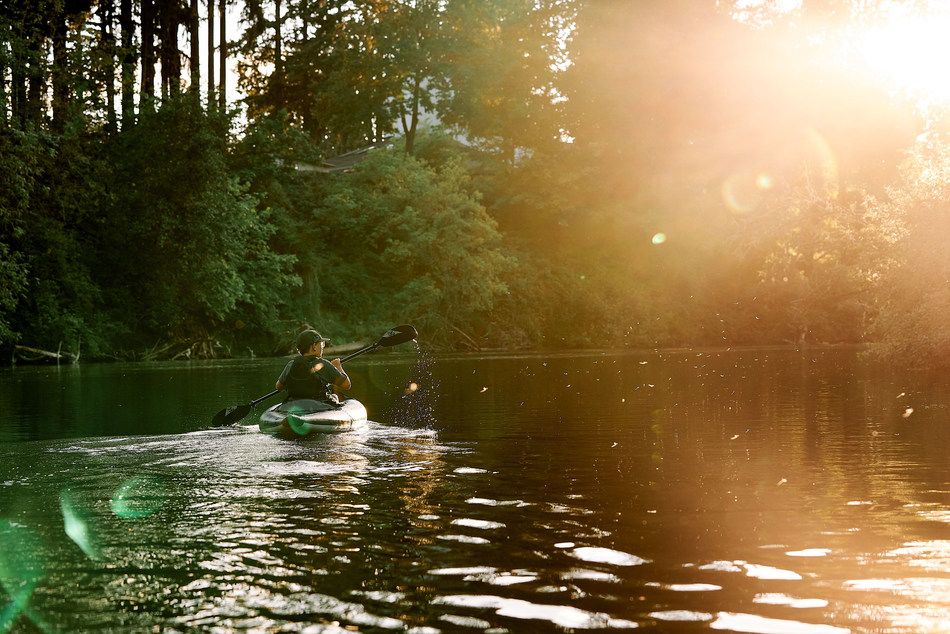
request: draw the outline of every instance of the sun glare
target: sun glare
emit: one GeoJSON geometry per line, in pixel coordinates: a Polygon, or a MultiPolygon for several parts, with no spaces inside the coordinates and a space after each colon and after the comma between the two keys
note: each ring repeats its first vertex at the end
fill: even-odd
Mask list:
{"type": "Polygon", "coordinates": [[[950,55],[950,11],[938,15],[926,16],[897,16],[887,23],[868,30],[862,39],[861,48],[865,61],[873,72],[880,73],[882,79],[924,102],[933,103],[950,101],[950,75],[945,68],[950,55]]]}

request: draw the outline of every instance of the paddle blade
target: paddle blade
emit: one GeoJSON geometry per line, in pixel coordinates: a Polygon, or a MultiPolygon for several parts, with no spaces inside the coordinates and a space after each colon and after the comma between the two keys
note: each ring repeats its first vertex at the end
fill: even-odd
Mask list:
{"type": "Polygon", "coordinates": [[[246,404],[245,405],[233,406],[227,408],[220,411],[212,418],[212,426],[220,426],[229,425],[237,422],[244,418],[252,409],[252,405],[246,404]]]}
{"type": "Polygon", "coordinates": [[[393,346],[408,342],[417,338],[418,334],[417,330],[411,325],[406,324],[395,327],[384,334],[379,341],[377,345],[384,346],[393,346]]]}

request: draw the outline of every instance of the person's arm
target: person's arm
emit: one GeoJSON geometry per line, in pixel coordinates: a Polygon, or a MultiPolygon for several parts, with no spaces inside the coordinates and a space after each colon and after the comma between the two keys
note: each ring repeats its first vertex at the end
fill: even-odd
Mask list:
{"type": "Polygon", "coordinates": [[[284,381],[289,373],[291,367],[294,361],[289,361],[282,371],[275,385],[275,387],[278,391],[282,391],[286,389],[284,381]]]}
{"type": "Polygon", "coordinates": [[[336,389],[345,391],[350,389],[352,385],[349,377],[343,369],[341,360],[338,358],[331,361],[331,364],[339,371],[340,375],[334,382],[334,388],[336,389]]]}

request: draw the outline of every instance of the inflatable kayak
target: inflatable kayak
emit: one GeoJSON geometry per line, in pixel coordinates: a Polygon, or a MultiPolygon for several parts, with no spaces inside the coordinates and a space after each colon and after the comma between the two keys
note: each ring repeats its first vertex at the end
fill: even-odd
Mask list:
{"type": "Polygon", "coordinates": [[[354,399],[348,399],[338,404],[329,403],[310,399],[291,399],[265,410],[260,417],[259,427],[262,432],[289,439],[305,437],[315,433],[330,433],[347,431],[364,427],[367,422],[367,412],[363,404],[354,399]]]}

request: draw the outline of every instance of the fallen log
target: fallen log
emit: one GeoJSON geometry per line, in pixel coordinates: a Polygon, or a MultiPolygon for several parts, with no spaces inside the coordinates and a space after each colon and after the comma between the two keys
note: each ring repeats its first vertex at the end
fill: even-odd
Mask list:
{"type": "Polygon", "coordinates": [[[53,352],[27,346],[19,345],[15,345],[14,348],[15,359],[18,358],[22,361],[29,363],[33,363],[46,360],[54,360],[58,363],[63,360],[67,360],[71,363],[77,363],[79,359],[79,354],[74,354],[60,350],[53,352]]]}

